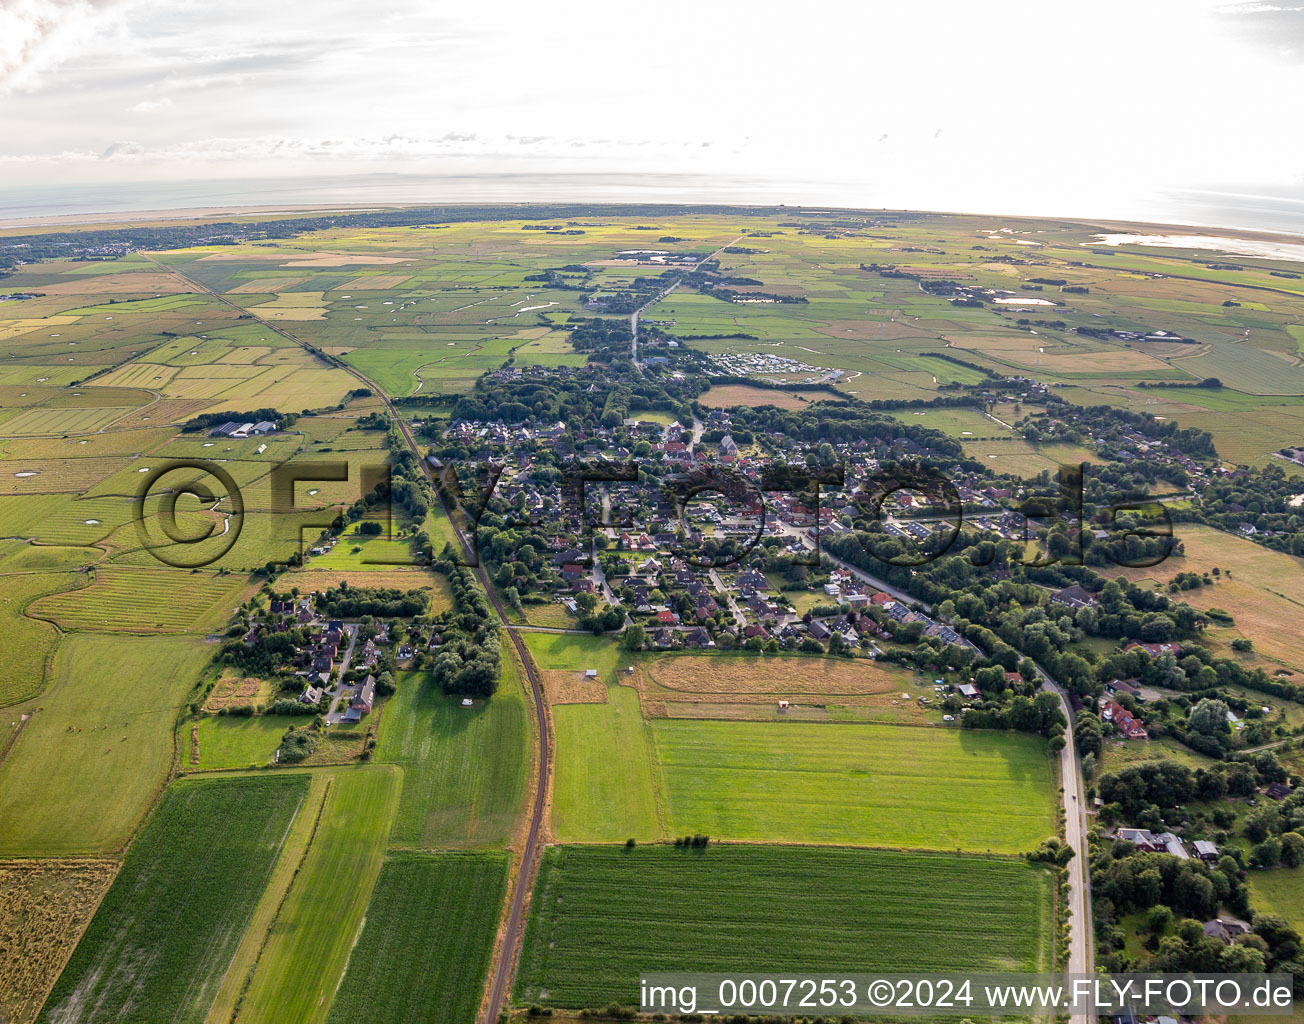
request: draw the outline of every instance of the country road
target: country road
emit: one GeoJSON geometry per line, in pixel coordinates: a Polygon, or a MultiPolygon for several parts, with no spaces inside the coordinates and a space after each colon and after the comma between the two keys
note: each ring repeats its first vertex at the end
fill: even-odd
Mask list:
{"type": "MultiPolygon", "coordinates": [[[[638,324],[639,316],[645,309],[668,296],[677,288],[681,281],[677,278],[670,285],[633,311],[630,317],[631,343],[632,360],[635,366],[641,369],[642,365],[638,355],[638,324]]],[[[706,262],[717,257],[727,248],[749,236],[745,232],[691,266],[689,272],[695,272],[706,262]]]]}

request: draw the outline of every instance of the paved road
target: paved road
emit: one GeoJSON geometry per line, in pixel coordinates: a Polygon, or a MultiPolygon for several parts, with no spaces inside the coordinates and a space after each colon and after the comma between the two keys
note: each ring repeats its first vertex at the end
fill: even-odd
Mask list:
{"type": "MultiPolygon", "coordinates": [[[[1093,929],[1090,908],[1090,888],[1085,796],[1079,761],[1072,735],[1073,714],[1066,694],[1038,664],[1037,667],[1043,690],[1057,694],[1066,719],[1070,724],[1064,748],[1060,751],[1060,774],[1066,811],[1065,839],[1074,851],[1074,858],[1068,863],[1070,940],[1068,972],[1072,974],[1089,974],[1094,972],[1094,954],[1093,929]]],[[[1076,1014],[1071,1017],[1071,1024],[1094,1024],[1094,1015],[1076,1014]]]]}
{"type": "MultiPolygon", "coordinates": [[[[332,694],[332,699],[325,719],[326,725],[337,724],[343,714],[337,711],[337,707],[341,699],[346,693],[357,689],[357,687],[347,686],[339,682],[332,694]]],[[[340,664],[337,679],[342,680],[350,665],[359,633],[359,625],[347,624],[343,628],[350,635],[350,640],[344,656],[340,664]]]]}
{"type": "Polygon", "coordinates": [[[713,584],[724,596],[738,626],[743,627],[747,625],[746,617],[737,604],[732,592],[727,587],[716,569],[708,569],[708,574],[713,584]]]}
{"type": "MultiPolygon", "coordinates": [[[[638,355],[638,319],[643,310],[669,296],[681,283],[680,278],[676,280],[650,300],[642,305],[631,314],[630,319],[632,360],[636,367],[642,368],[638,355]]],[[[689,272],[695,272],[706,262],[719,256],[725,249],[748,237],[745,232],[691,266],[689,272]]]]}

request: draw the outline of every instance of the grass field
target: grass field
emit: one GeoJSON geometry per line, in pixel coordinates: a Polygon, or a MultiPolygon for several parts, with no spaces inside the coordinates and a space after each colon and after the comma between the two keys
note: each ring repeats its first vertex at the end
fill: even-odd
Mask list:
{"type": "Polygon", "coordinates": [[[136,637],[124,635],[76,634],[65,638],[56,655],[51,685],[41,696],[4,713],[15,718],[26,712],[32,716],[0,769],[0,856],[64,856],[109,853],[121,847],[148,808],[172,763],[172,740],[177,713],[212,653],[199,639],[180,637],[136,637]]]}
{"type": "Polygon", "coordinates": [[[31,611],[68,629],[118,630],[132,632],[192,632],[214,628],[223,624],[252,588],[244,576],[190,571],[156,564],[152,568],[108,566],[97,569],[89,586],[59,594],[33,603],[31,611]]]}
{"type": "Polygon", "coordinates": [[[392,768],[379,766],[339,771],[334,778],[319,823],[284,902],[270,930],[236,1020],[256,1024],[267,1021],[323,1022],[357,937],[384,856],[385,840],[398,799],[400,774],[392,768]]]}
{"type": "Polygon", "coordinates": [[[524,805],[530,756],[530,718],[514,657],[509,650],[504,655],[504,673],[495,696],[468,709],[459,699],[442,694],[427,672],[400,673],[396,693],[388,702],[379,732],[375,759],[403,767],[402,793],[390,838],[391,844],[429,848],[500,845],[509,839],[524,805]]]}
{"type": "Polygon", "coordinates": [[[118,870],[117,862],[105,860],[32,860],[0,862],[0,1019],[10,1024],[31,1024],[118,870]]]}
{"type": "Polygon", "coordinates": [[[565,704],[552,708],[556,745],[551,824],[552,834],[564,841],[582,842],[656,838],[665,834],[659,806],[655,757],[648,728],[640,712],[638,694],[630,688],[608,683],[608,702],[600,704],[565,704]]]}
{"type": "Polygon", "coordinates": [[[264,715],[254,717],[206,716],[193,723],[187,720],[181,726],[178,741],[181,771],[193,771],[254,767],[268,764],[287,729],[308,719],[274,715],[264,715]],[[192,760],[192,725],[197,729],[199,758],[197,765],[192,760]]]}
{"type": "Polygon", "coordinates": [[[32,573],[0,576],[0,626],[5,640],[0,647],[0,708],[37,696],[44,688],[46,662],[58,639],[57,629],[49,623],[28,617],[24,613],[27,604],[35,598],[71,584],[76,578],[74,573],[32,573]]]}
{"type": "Polygon", "coordinates": [[[475,1024],[506,885],[508,862],[505,854],[429,854],[395,853],[385,860],[368,905],[363,929],[327,1018],[328,1024],[420,1024],[436,1020],[444,1024],[475,1024]]]}
{"type": "Polygon", "coordinates": [[[559,847],[547,851],[537,884],[516,984],[516,1002],[573,1007],[603,1005],[613,1000],[636,1005],[640,974],[655,971],[760,972],[896,971],[904,972],[1049,969],[1053,933],[1050,880],[1046,873],[1015,860],[805,847],[741,846],[686,850],[661,845],[653,847],[559,847]]]}
{"type": "Polygon", "coordinates": [[[281,843],[308,789],[304,776],[267,777],[181,782],[172,788],[124,862],[123,867],[48,1000],[41,1020],[61,1024],[119,1019],[202,1023],[275,862],[281,843]]]}
{"type": "Polygon", "coordinates": [[[661,768],[671,834],[701,832],[724,838],[844,843],[861,845],[1015,853],[1031,849],[1054,831],[1054,777],[1043,741],[1032,736],[916,727],[809,723],[748,723],[655,719],[650,726],[661,768]]]}
{"type": "Polygon", "coordinates": [[[1252,871],[1248,877],[1251,893],[1251,902],[1256,910],[1274,913],[1285,919],[1298,931],[1304,932],[1304,868],[1287,869],[1283,868],[1266,871],[1252,871]]]}

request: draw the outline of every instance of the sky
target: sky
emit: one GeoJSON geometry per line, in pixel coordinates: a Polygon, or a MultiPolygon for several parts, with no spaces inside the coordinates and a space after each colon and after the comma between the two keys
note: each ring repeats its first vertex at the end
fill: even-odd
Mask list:
{"type": "Polygon", "coordinates": [[[831,0],[661,0],[647,5],[571,0],[563,5],[504,0],[488,5],[323,0],[0,0],[0,187],[366,174],[689,175],[786,183],[795,197],[857,205],[1103,216],[1126,213],[1140,197],[1172,189],[1304,190],[1304,0],[1093,0],[1089,3],[831,0]]]}

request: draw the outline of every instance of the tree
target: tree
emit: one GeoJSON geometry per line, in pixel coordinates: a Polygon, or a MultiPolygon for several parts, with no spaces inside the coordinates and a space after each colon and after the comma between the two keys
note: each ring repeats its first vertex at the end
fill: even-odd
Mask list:
{"type": "Polygon", "coordinates": [[[625,629],[622,639],[622,645],[626,651],[641,651],[646,644],[646,631],[643,626],[636,623],[625,629]]]}
{"type": "Polygon", "coordinates": [[[1227,714],[1229,709],[1226,703],[1218,699],[1204,698],[1190,712],[1187,722],[1187,728],[1206,736],[1217,738],[1227,734],[1230,730],[1227,714]]]}
{"type": "Polygon", "coordinates": [[[1304,863],[1304,837],[1298,832],[1292,831],[1284,833],[1280,838],[1281,842],[1281,862],[1287,867],[1298,867],[1304,863]]]}

